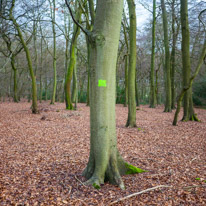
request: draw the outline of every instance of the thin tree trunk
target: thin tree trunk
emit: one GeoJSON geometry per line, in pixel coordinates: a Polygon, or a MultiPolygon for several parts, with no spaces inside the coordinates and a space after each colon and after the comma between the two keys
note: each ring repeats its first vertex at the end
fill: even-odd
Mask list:
{"type": "Polygon", "coordinates": [[[17,89],[18,91],[17,82],[17,69],[15,65],[15,62],[13,54],[11,57],[11,65],[14,72],[14,79],[13,77],[14,84],[13,88],[15,89],[13,89],[14,93],[13,96],[13,100],[14,102],[18,102],[18,96],[17,89]]]}
{"type": "Polygon", "coordinates": [[[156,99],[155,86],[154,79],[155,63],[155,35],[156,19],[156,0],[153,0],[153,17],[152,34],[152,49],[151,60],[151,64],[150,81],[150,108],[155,108],[156,106],[156,99]]]}
{"type": "MultiPolygon", "coordinates": [[[[75,25],[74,25],[72,41],[71,40],[70,51],[70,59],[65,82],[65,95],[66,105],[66,109],[71,110],[73,110],[74,109],[72,104],[71,95],[71,83],[73,74],[73,70],[76,63],[76,57],[75,50],[77,43],[77,39],[80,33],[80,28],[75,25]]],[[[76,19],[79,21],[81,21],[81,16],[82,12],[81,8],[78,8],[78,10],[76,14],[76,19]]]]}
{"type": "Polygon", "coordinates": [[[32,64],[32,62],[29,49],[28,48],[25,41],[24,40],[20,27],[16,20],[13,16],[13,14],[12,14],[15,3],[15,0],[12,0],[12,6],[10,10],[10,19],[13,23],[18,33],[18,35],[23,46],[24,50],[26,54],[27,61],[29,70],[30,71],[30,75],[32,80],[32,113],[36,114],[37,112],[38,114],[37,97],[37,93],[36,80],[33,69],[32,64]]]}
{"type": "Polygon", "coordinates": [[[167,13],[166,11],[165,4],[164,0],[161,0],[162,14],[163,24],[164,34],[164,38],[165,56],[165,83],[166,91],[165,89],[166,96],[165,107],[164,112],[170,112],[172,111],[171,106],[171,79],[170,62],[170,55],[169,48],[168,31],[167,13]]]}
{"type": "Polygon", "coordinates": [[[126,127],[136,127],[136,109],[135,90],[135,83],[136,63],[136,17],[135,4],[133,0],[127,0],[128,5],[129,9],[130,23],[130,29],[129,33],[130,41],[130,47],[129,62],[128,81],[128,116],[127,120],[126,127]]]}
{"type": "MultiPolygon", "coordinates": [[[[56,20],[55,17],[56,2],[55,0],[51,0],[53,1],[53,13],[51,8],[52,25],[53,39],[53,90],[51,98],[51,100],[50,104],[54,104],[55,102],[56,95],[57,79],[56,63],[56,36],[55,21],[56,20]]],[[[51,2],[50,5],[52,5],[51,2]]]]}
{"type": "Polygon", "coordinates": [[[194,112],[192,96],[192,84],[194,79],[197,75],[198,74],[204,59],[206,55],[206,39],[205,39],[203,47],[194,75],[191,77],[190,53],[190,40],[189,35],[188,14],[188,4],[187,0],[181,0],[181,16],[182,36],[182,52],[183,72],[183,88],[178,99],[177,107],[175,115],[173,122],[173,126],[177,124],[178,116],[181,107],[181,103],[184,97],[184,101],[183,105],[184,109],[183,117],[182,121],[190,121],[188,120],[196,121],[200,121],[197,117],[194,112]]]}

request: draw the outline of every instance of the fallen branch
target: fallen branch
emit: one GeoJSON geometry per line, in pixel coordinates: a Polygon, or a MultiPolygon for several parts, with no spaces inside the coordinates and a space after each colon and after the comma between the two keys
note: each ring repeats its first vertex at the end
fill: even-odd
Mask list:
{"type": "Polygon", "coordinates": [[[129,199],[130,198],[138,195],[144,193],[155,190],[156,189],[165,188],[169,188],[173,186],[164,185],[160,185],[158,186],[154,186],[156,187],[149,188],[145,190],[139,191],[141,192],[134,193],[122,198],[117,199],[117,200],[110,203],[109,205],[112,205],[118,202],[122,201],[126,199],[129,199]]]}
{"type": "Polygon", "coordinates": [[[184,187],[182,188],[185,190],[199,187],[206,187],[206,184],[202,184],[204,185],[195,185],[184,187]]]}
{"type": "Polygon", "coordinates": [[[76,180],[80,182],[84,187],[87,187],[83,182],[76,177],[76,175],[74,176],[76,180]]]}

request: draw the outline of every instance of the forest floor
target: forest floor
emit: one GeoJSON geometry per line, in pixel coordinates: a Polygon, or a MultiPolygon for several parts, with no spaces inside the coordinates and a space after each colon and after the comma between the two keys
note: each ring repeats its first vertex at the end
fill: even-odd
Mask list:
{"type": "Polygon", "coordinates": [[[163,113],[163,107],[160,106],[155,109],[148,108],[148,106],[140,106],[140,110],[137,110],[137,128],[125,128],[127,116],[127,109],[121,105],[116,105],[116,111],[118,146],[121,153],[125,160],[138,167],[146,170],[149,172],[139,174],[122,176],[127,190],[122,191],[117,187],[107,183],[99,190],[83,185],[84,179],[81,174],[87,163],[89,152],[89,137],[90,133],[89,124],[89,108],[82,104],[78,104],[78,111],[66,111],[64,103],[58,103],[49,106],[49,102],[45,102],[39,105],[41,113],[36,115],[31,114],[31,104],[26,102],[14,103],[7,102],[5,103],[0,103],[0,205],[32,205],[36,206],[41,205],[109,205],[118,199],[140,191],[160,185],[166,185],[171,187],[165,188],[161,188],[126,199],[112,205],[135,205],[139,206],[144,205],[154,206],[171,205],[206,205],[206,110],[200,109],[195,110],[201,122],[178,122],[178,126],[172,126],[174,111],[171,113],[163,113]]]}

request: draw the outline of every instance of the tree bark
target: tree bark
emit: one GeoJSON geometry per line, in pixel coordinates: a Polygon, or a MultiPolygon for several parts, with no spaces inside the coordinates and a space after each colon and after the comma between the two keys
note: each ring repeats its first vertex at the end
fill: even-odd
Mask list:
{"type": "Polygon", "coordinates": [[[15,62],[13,54],[11,57],[11,65],[14,72],[14,88],[13,86],[14,90],[13,88],[14,92],[13,98],[14,102],[18,102],[18,99],[17,88],[18,90],[17,85],[17,69],[15,65],[15,62]]]}
{"type": "MultiPolygon", "coordinates": [[[[190,36],[188,20],[188,4],[187,0],[181,0],[181,17],[182,37],[182,54],[183,74],[183,88],[188,88],[190,80],[191,74],[190,54],[190,36]]],[[[194,112],[192,97],[192,88],[190,88],[185,91],[183,104],[184,110],[183,116],[182,120],[185,121],[194,120],[199,121],[195,115],[194,112]]]]}
{"type": "Polygon", "coordinates": [[[136,109],[135,90],[135,84],[136,64],[136,16],[135,5],[134,0],[127,0],[128,5],[129,9],[130,23],[130,29],[129,33],[130,41],[130,47],[129,62],[128,81],[128,116],[127,120],[126,127],[136,127],[136,109]]]}
{"type": "Polygon", "coordinates": [[[30,71],[30,75],[32,80],[32,113],[36,114],[37,112],[38,114],[37,97],[37,91],[36,82],[36,78],[34,74],[30,52],[23,37],[22,32],[19,25],[16,20],[13,16],[13,14],[12,14],[15,3],[15,0],[12,0],[12,7],[10,9],[10,19],[13,23],[16,29],[21,42],[23,46],[24,50],[26,54],[27,61],[29,70],[30,71]]]}
{"type": "Polygon", "coordinates": [[[116,83],[115,79],[116,73],[116,65],[118,46],[120,31],[121,18],[123,7],[123,0],[98,0],[97,3],[96,16],[93,30],[90,37],[91,50],[90,63],[91,80],[90,95],[90,130],[91,134],[90,139],[90,154],[89,161],[86,168],[82,174],[89,180],[85,183],[93,185],[96,188],[100,188],[100,184],[104,184],[104,181],[108,181],[113,184],[119,185],[124,190],[124,185],[120,175],[141,172],[143,171],[128,164],[121,158],[117,148],[116,130],[115,109],[115,91],[116,83]]]}
{"type": "Polygon", "coordinates": [[[170,57],[169,46],[168,33],[168,29],[167,14],[165,6],[165,1],[163,0],[161,0],[162,14],[163,24],[164,34],[164,38],[165,56],[165,82],[166,80],[165,84],[166,90],[165,89],[166,96],[165,107],[164,112],[170,112],[172,111],[171,106],[171,79],[170,62],[170,57]]]}
{"type": "MultiPolygon", "coordinates": [[[[54,104],[55,102],[56,95],[57,79],[56,63],[56,36],[55,21],[56,2],[55,0],[51,0],[53,1],[53,13],[51,8],[52,23],[53,39],[53,90],[51,98],[51,100],[50,104],[54,104]]],[[[51,3],[50,4],[51,6],[51,3]]]]}
{"type": "Polygon", "coordinates": [[[156,106],[156,97],[155,88],[154,77],[155,73],[154,75],[155,61],[155,35],[156,19],[156,0],[153,0],[153,16],[152,33],[152,46],[151,63],[150,80],[150,108],[155,108],[156,106]]]}
{"type": "MultiPolygon", "coordinates": [[[[70,48],[70,58],[69,65],[67,71],[65,83],[65,95],[66,105],[66,109],[71,110],[75,109],[74,108],[72,104],[71,95],[71,84],[73,73],[74,67],[76,63],[76,57],[75,50],[77,43],[77,39],[80,33],[80,28],[76,25],[74,24],[73,30],[73,34],[71,43],[70,48]]],[[[82,12],[81,8],[78,8],[78,10],[76,14],[76,18],[79,22],[81,20],[81,16],[82,12]]]]}

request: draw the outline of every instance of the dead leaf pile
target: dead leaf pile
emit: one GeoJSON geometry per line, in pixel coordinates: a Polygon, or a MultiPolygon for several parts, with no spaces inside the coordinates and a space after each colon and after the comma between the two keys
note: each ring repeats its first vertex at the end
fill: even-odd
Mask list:
{"type": "Polygon", "coordinates": [[[51,106],[47,101],[40,105],[40,114],[32,115],[30,108],[30,103],[22,102],[17,104],[15,103],[8,102],[4,103],[0,103],[0,205],[35,205],[108,205],[117,200],[138,192],[160,185],[168,185],[168,188],[161,188],[124,199],[113,205],[206,205],[206,110],[200,109],[195,110],[201,122],[178,122],[178,126],[172,126],[174,111],[171,113],[163,113],[163,107],[159,107],[152,109],[147,106],[141,106],[137,112],[137,128],[125,128],[127,116],[127,108],[120,105],[116,105],[116,111],[118,146],[121,153],[125,160],[134,165],[149,171],[146,173],[122,176],[127,190],[122,191],[117,187],[107,183],[102,186],[100,190],[96,190],[83,184],[84,180],[81,174],[87,163],[89,152],[89,137],[90,133],[89,122],[89,108],[82,104],[78,104],[78,111],[66,111],[64,103],[57,103],[51,106]]]}

